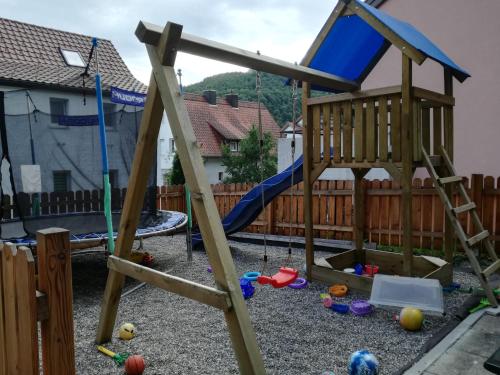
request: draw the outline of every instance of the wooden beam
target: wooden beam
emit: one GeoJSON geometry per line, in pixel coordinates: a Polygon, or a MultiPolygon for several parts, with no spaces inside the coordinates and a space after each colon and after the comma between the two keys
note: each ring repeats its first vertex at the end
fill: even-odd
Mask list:
{"type": "Polygon", "coordinates": [[[304,188],[304,212],[305,234],[306,266],[306,276],[309,281],[312,281],[312,267],[314,263],[314,243],[313,232],[312,209],[312,185],[315,180],[312,180],[313,154],[313,149],[312,145],[313,141],[313,119],[312,108],[308,107],[307,100],[310,96],[311,92],[310,86],[307,82],[303,83],[302,92],[303,135],[303,158],[304,162],[303,166],[304,188]]]}
{"type": "MultiPolygon", "coordinates": [[[[353,81],[317,70],[283,61],[238,48],[192,35],[183,32],[177,45],[177,51],[188,53],[207,58],[229,63],[294,79],[307,82],[327,88],[344,91],[353,91],[359,89],[359,84],[353,81]]],[[[158,45],[163,28],[160,26],[141,21],[136,30],[136,35],[141,42],[151,45],[158,45]]]]}
{"type": "Polygon", "coordinates": [[[392,86],[361,91],[357,91],[350,93],[343,93],[331,95],[327,95],[309,98],[307,100],[307,105],[323,104],[328,103],[343,102],[349,100],[363,99],[364,100],[370,98],[377,98],[381,96],[388,96],[401,93],[401,85],[395,85],[397,86],[392,86]]]}
{"type": "Polygon", "coordinates": [[[68,230],[57,228],[50,228],[37,232],[38,278],[39,290],[46,294],[49,314],[49,318],[41,322],[43,374],[66,374],[70,375],[76,373],[75,362],[75,355],[73,309],[73,299],[71,257],[71,250],[68,230]]]}
{"type": "Polygon", "coordinates": [[[22,246],[17,249],[17,255],[15,256],[16,272],[17,316],[18,322],[17,333],[19,337],[18,343],[19,347],[19,353],[22,353],[19,370],[20,374],[31,374],[35,375],[39,374],[39,359],[38,332],[36,298],[35,261],[31,252],[27,247],[22,246]]]}
{"type": "Polygon", "coordinates": [[[402,161],[403,165],[401,178],[402,194],[402,224],[403,234],[402,239],[404,264],[403,265],[403,275],[412,276],[413,270],[413,253],[412,230],[412,188],[413,166],[413,125],[413,116],[412,89],[412,61],[404,52],[402,55],[402,104],[401,108],[402,112],[401,120],[401,143],[402,161]]]}
{"type": "MultiPolygon", "coordinates": [[[[451,162],[453,162],[454,153],[453,116],[453,106],[443,106],[443,123],[444,137],[443,142],[444,148],[449,157],[451,162]]],[[[443,245],[444,245],[445,260],[451,263],[453,260],[453,255],[455,251],[455,241],[454,230],[452,222],[448,215],[445,215],[445,229],[443,245]]],[[[444,68],[444,94],[453,98],[453,77],[451,69],[447,68],[444,68]]],[[[453,193],[453,185],[449,184],[444,187],[447,196],[450,201],[452,201],[453,193]]]]}
{"type": "Polygon", "coordinates": [[[158,44],[159,48],[159,55],[162,56],[162,65],[169,66],[174,66],[177,53],[177,49],[182,32],[183,26],[175,23],[168,22],[166,26],[166,32],[162,34],[158,44]]]}
{"type": "Polygon", "coordinates": [[[127,260],[114,256],[108,256],[108,268],[116,271],[140,281],[194,300],[217,308],[227,312],[231,306],[231,302],[226,292],[174,276],[166,274],[156,270],[136,264],[127,260]]]}
{"type": "Polygon", "coordinates": [[[394,163],[386,162],[380,162],[381,166],[390,174],[393,179],[399,182],[401,182],[402,175],[401,171],[394,163]]]}
{"type": "Polygon", "coordinates": [[[430,102],[434,105],[444,105],[455,106],[455,99],[453,96],[445,95],[432,91],[417,87],[413,87],[412,90],[413,96],[417,98],[424,99],[430,102]]]}
{"type": "Polygon", "coordinates": [[[5,374],[12,375],[17,374],[20,367],[20,362],[22,359],[22,353],[19,353],[19,337],[17,333],[17,310],[15,280],[15,259],[14,255],[16,250],[15,246],[10,243],[4,243],[1,254],[2,258],[2,273],[3,279],[1,283],[0,288],[3,288],[4,342],[0,343],[0,347],[5,351],[5,374]]]}
{"type": "MultiPolygon", "coordinates": [[[[153,73],[163,105],[166,110],[170,126],[176,142],[177,150],[187,183],[193,196],[193,207],[195,211],[209,261],[212,267],[215,281],[218,289],[227,292],[233,307],[224,313],[241,374],[260,374],[265,372],[263,361],[258,347],[256,338],[242,293],[234,264],[221,222],[199,148],[184,100],[181,94],[175,71],[173,67],[161,65],[162,57],[158,55],[158,48],[151,45],[145,45],[153,68],[153,73]]],[[[144,176],[144,185],[147,180],[144,176]]]]}
{"type": "Polygon", "coordinates": [[[362,6],[358,5],[356,1],[350,0],[347,5],[348,9],[357,15],[371,26],[385,38],[401,51],[405,55],[420,65],[425,61],[426,57],[424,54],[407,42],[394,32],[377,18],[374,16],[362,6]]]}
{"type": "Polygon", "coordinates": [[[363,181],[363,177],[368,173],[369,169],[354,169],[353,167],[352,171],[355,177],[354,188],[354,231],[355,245],[357,252],[357,261],[365,265],[365,256],[363,248],[364,235],[365,203],[365,187],[363,181]]]}

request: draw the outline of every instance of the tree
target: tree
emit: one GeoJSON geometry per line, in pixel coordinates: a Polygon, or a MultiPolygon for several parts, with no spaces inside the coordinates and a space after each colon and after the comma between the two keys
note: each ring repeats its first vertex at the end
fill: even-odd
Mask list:
{"type": "Polygon", "coordinates": [[[229,176],[223,181],[226,183],[235,183],[258,182],[276,174],[277,170],[277,158],[273,151],[275,147],[275,142],[270,132],[263,133],[262,164],[260,159],[259,140],[259,132],[253,125],[245,139],[241,140],[239,153],[231,152],[227,145],[222,145],[222,163],[226,168],[226,172],[229,176]]]}
{"type": "Polygon", "coordinates": [[[185,179],[181,164],[177,152],[175,152],[172,165],[172,169],[168,175],[168,184],[171,185],[181,185],[185,183],[185,179]]]}

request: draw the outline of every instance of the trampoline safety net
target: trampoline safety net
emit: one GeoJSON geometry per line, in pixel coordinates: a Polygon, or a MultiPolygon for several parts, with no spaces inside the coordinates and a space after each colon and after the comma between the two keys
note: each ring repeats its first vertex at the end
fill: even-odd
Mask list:
{"type": "MultiPolygon", "coordinates": [[[[53,115],[36,110],[28,114],[8,115],[9,108],[5,108],[6,114],[0,122],[0,130],[2,157],[0,169],[1,177],[1,218],[0,233],[2,240],[11,240],[23,237],[34,238],[36,230],[50,226],[71,227],[72,235],[77,236],[80,232],[85,236],[94,232],[105,231],[105,219],[102,213],[103,203],[101,156],[97,115],[75,116],[61,116],[53,115]],[[79,219],[67,219],[79,212],[88,213],[79,219]]],[[[131,168],[142,111],[120,111],[106,114],[106,131],[112,190],[112,210],[119,213],[123,202],[131,168]]],[[[163,224],[167,218],[156,218],[156,167],[151,171],[148,183],[149,189],[145,199],[144,210],[140,226],[154,225],[156,221],[163,224]]],[[[117,226],[119,214],[113,219],[117,226]]]]}

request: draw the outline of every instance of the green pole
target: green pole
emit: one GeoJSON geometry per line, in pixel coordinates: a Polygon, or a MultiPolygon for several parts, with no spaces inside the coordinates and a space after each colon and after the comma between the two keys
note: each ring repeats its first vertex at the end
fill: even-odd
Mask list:
{"type": "Polygon", "coordinates": [[[187,184],[184,185],[185,190],[186,204],[186,211],[188,218],[186,236],[187,251],[188,255],[188,260],[191,261],[192,259],[192,221],[191,200],[191,196],[189,188],[187,184]]]}

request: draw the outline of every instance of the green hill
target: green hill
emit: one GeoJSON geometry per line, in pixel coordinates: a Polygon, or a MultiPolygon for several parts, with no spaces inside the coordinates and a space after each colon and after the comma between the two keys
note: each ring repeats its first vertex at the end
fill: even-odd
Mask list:
{"type": "MultiPolygon", "coordinates": [[[[222,97],[227,94],[232,93],[238,94],[241,100],[257,101],[257,96],[255,88],[256,82],[256,75],[255,71],[250,71],[246,72],[237,72],[225,73],[209,77],[198,83],[189,85],[184,88],[186,92],[197,93],[201,94],[205,90],[217,90],[217,96],[222,97]]],[[[285,78],[267,73],[262,73],[261,82],[262,102],[269,110],[280,127],[292,119],[292,109],[291,86],[285,85],[285,78]]],[[[297,105],[298,117],[301,109],[300,98],[300,89],[297,105]]]]}

